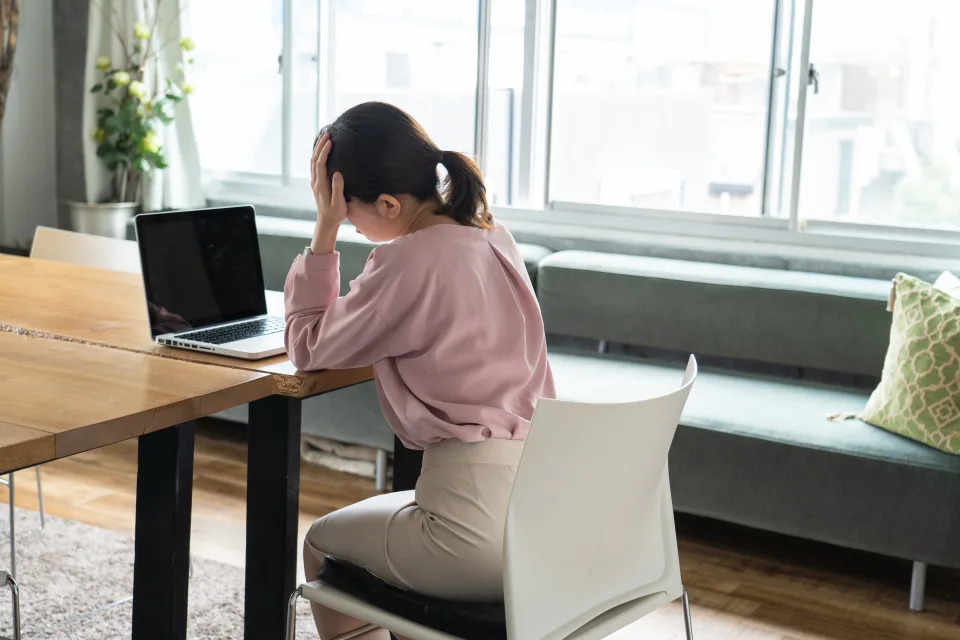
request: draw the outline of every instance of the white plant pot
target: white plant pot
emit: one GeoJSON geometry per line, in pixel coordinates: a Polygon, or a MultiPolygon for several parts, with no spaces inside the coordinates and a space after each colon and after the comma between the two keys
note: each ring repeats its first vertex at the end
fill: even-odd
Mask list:
{"type": "Polygon", "coordinates": [[[123,239],[127,238],[127,227],[130,220],[137,212],[139,205],[135,203],[99,203],[69,202],[71,225],[74,231],[89,234],[123,239]]]}

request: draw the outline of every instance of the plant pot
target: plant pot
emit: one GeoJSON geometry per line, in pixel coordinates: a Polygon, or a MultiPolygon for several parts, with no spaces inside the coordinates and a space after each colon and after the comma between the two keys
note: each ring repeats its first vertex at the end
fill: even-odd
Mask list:
{"type": "Polygon", "coordinates": [[[71,225],[74,231],[89,234],[123,239],[127,238],[127,229],[130,219],[136,214],[139,207],[138,203],[101,203],[69,202],[71,225]]]}

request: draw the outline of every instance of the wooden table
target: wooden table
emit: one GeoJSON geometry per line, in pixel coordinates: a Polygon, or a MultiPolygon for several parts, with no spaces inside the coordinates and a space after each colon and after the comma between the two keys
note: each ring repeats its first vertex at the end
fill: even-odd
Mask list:
{"type": "MultiPolygon", "coordinates": [[[[196,378],[228,370],[267,378],[269,387],[260,399],[249,398],[245,615],[245,639],[282,638],[287,598],[295,586],[300,457],[301,403],[304,398],[372,379],[372,368],[339,371],[299,372],[284,355],[254,362],[159,346],[150,339],[141,279],[138,275],[0,255],[0,333],[16,331],[35,337],[78,341],[84,344],[190,366],[196,378]]],[[[10,437],[23,438],[23,448],[43,450],[43,439],[25,431],[10,437]]],[[[173,607],[170,616],[177,618],[173,607]]]]}
{"type": "Polygon", "coordinates": [[[0,474],[138,437],[138,462],[134,583],[134,638],[185,638],[194,439],[193,420],[237,404],[261,398],[271,392],[272,384],[267,374],[226,368],[208,368],[186,362],[73,342],[0,331],[0,474]]]}

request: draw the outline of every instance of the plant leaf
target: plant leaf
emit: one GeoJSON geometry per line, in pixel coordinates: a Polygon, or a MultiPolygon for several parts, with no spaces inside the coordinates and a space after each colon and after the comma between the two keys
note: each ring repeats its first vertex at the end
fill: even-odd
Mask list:
{"type": "Polygon", "coordinates": [[[141,173],[145,173],[149,171],[151,167],[147,159],[142,156],[137,156],[133,158],[131,165],[133,169],[141,173]]]}
{"type": "Polygon", "coordinates": [[[100,124],[106,135],[112,135],[120,131],[122,124],[119,118],[116,115],[112,114],[103,118],[102,122],[100,124]]]}
{"type": "Polygon", "coordinates": [[[164,101],[155,110],[157,117],[163,124],[168,124],[174,120],[174,113],[173,106],[170,102],[164,101]]]}

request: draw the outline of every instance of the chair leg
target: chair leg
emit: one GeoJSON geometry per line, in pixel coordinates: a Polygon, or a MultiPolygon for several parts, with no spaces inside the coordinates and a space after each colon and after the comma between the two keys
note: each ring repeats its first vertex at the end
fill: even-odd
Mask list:
{"type": "Polygon", "coordinates": [[[42,531],[45,527],[45,514],[42,489],[40,467],[36,465],[35,469],[37,486],[38,504],[40,519],[40,528],[42,531]]]}
{"type": "Polygon", "coordinates": [[[682,595],[681,600],[685,625],[686,637],[687,640],[693,640],[692,618],[690,608],[690,603],[686,587],[682,587],[682,595]]]}
{"type": "Polygon", "coordinates": [[[302,588],[298,587],[290,596],[288,602],[288,607],[286,623],[285,636],[285,640],[295,640],[296,634],[296,609],[297,603],[302,594],[302,588]]]}
{"type": "Polygon", "coordinates": [[[16,580],[16,537],[15,514],[15,497],[14,474],[10,473],[7,477],[9,500],[9,523],[10,545],[10,575],[16,580]]]}
{"type": "Polygon", "coordinates": [[[21,640],[21,630],[19,588],[18,584],[14,578],[9,573],[5,573],[5,582],[11,591],[13,610],[13,640],[21,640]]]}
{"type": "Polygon", "coordinates": [[[387,452],[383,450],[378,449],[376,453],[375,470],[375,487],[377,492],[383,493],[387,492],[387,482],[388,460],[387,452]]]}
{"type": "Polygon", "coordinates": [[[924,610],[925,588],[927,564],[919,561],[914,561],[913,563],[909,603],[909,607],[911,611],[920,612],[924,610]]]}

